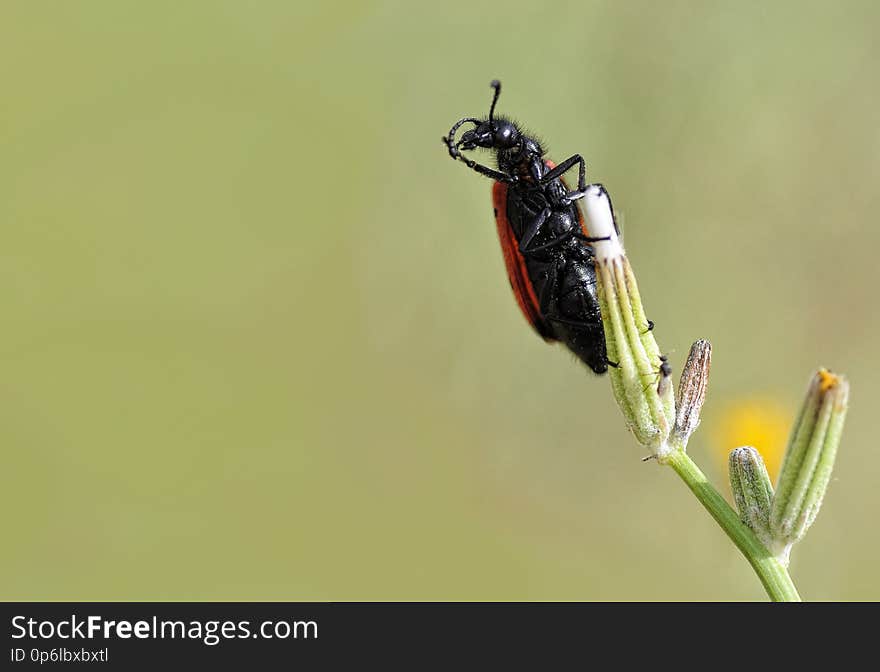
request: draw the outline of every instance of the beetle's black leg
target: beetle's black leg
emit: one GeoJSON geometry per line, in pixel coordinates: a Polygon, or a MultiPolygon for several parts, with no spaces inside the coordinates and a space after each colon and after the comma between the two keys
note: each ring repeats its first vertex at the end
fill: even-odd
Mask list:
{"type": "Polygon", "coordinates": [[[586,328],[591,328],[595,326],[595,323],[573,320],[559,317],[552,315],[545,315],[547,320],[571,326],[586,328]]]}
{"type": "Polygon", "coordinates": [[[530,255],[556,246],[573,237],[588,243],[609,240],[609,237],[589,237],[577,231],[573,230],[563,234],[550,242],[538,246],[526,248],[527,242],[533,238],[541,224],[545,221],[545,217],[538,225],[534,227],[534,232],[530,227],[528,240],[524,237],[519,246],[520,252],[525,255],[530,255]]]}
{"type": "Polygon", "coordinates": [[[586,175],[585,161],[581,155],[575,154],[559,164],[542,176],[541,182],[544,183],[551,181],[560,177],[576,164],[579,164],[579,171],[578,190],[583,192],[586,188],[586,184],[585,173],[586,175]]]}
{"type": "Polygon", "coordinates": [[[597,323],[579,320],[575,320],[559,316],[556,310],[551,307],[548,301],[545,301],[545,293],[551,289],[551,287],[555,288],[557,277],[567,262],[564,258],[559,258],[552,270],[552,276],[548,276],[548,280],[542,292],[540,299],[541,309],[547,320],[557,323],[587,329],[594,329],[597,323]],[[548,281],[552,278],[553,282],[548,281]]]}
{"type": "Polygon", "coordinates": [[[550,319],[549,316],[553,311],[550,305],[553,292],[557,284],[559,267],[562,262],[558,260],[549,269],[544,284],[538,297],[539,305],[542,313],[546,319],[550,319]]]}
{"type": "Polygon", "coordinates": [[[549,249],[558,245],[564,242],[570,238],[575,237],[586,242],[594,242],[609,239],[606,237],[591,238],[576,230],[572,230],[563,234],[547,243],[537,246],[530,247],[529,245],[545,222],[549,216],[551,211],[549,207],[545,207],[532,223],[523,236],[519,244],[519,251],[525,255],[529,255],[549,249]]]}
{"type": "Polygon", "coordinates": [[[571,235],[572,235],[579,240],[589,243],[610,240],[610,236],[600,237],[591,237],[587,236],[582,233],[577,231],[573,231],[571,235]]]}
{"type": "Polygon", "coordinates": [[[519,243],[519,252],[526,254],[545,249],[556,244],[556,241],[553,241],[549,244],[540,246],[535,248],[529,249],[529,245],[550,215],[551,211],[550,207],[544,207],[540,213],[535,218],[525,232],[519,243]]]}
{"type": "Polygon", "coordinates": [[[525,250],[521,249],[520,251],[525,255],[536,253],[557,246],[576,235],[577,232],[571,231],[566,233],[565,233],[551,241],[542,245],[529,248],[525,250]]]}
{"type": "Polygon", "coordinates": [[[556,166],[542,177],[541,183],[545,183],[551,181],[560,177],[577,163],[579,170],[578,185],[577,190],[566,194],[566,198],[570,200],[575,200],[584,196],[587,188],[586,179],[586,168],[584,159],[581,155],[575,154],[556,166]]]}
{"type": "Polygon", "coordinates": [[[549,267],[545,282],[538,297],[540,309],[545,319],[549,322],[571,323],[570,321],[562,320],[556,317],[557,313],[557,308],[559,275],[563,270],[566,263],[563,258],[557,258],[554,264],[549,267]]]}
{"type": "Polygon", "coordinates": [[[585,242],[590,243],[600,241],[609,240],[609,237],[588,237],[581,232],[573,229],[548,242],[541,245],[529,247],[529,245],[546,221],[551,212],[549,207],[545,207],[532,223],[523,236],[519,244],[519,252],[525,255],[531,255],[557,246],[573,237],[585,242]]]}
{"type": "Polygon", "coordinates": [[[515,181],[515,178],[493,169],[486,166],[481,165],[470,159],[460,156],[460,159],[470,168],[476,172],[500,182],[511,183],[515,181]]]}
{"type": "MultiPolygon", "coordinates": [[[[596,327],[595,323],[573,320],[559,317],[553,314],[545,313],[545,319],[550,322],[558,323],[574,327],[578,327],[592,330],[596,327]]],[[[605,356],[605,363],[612,368],[619,368],[619,363],[611,360],[605,356]]]]}

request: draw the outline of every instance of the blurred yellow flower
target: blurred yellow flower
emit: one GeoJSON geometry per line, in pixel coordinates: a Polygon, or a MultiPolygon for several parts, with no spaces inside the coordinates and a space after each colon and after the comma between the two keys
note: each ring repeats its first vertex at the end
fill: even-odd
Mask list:
{"type": "Polygon", "coordinates": [[[755,447],[760,453],[765,463],[771,481],[775,484],[780,469],[793,419],[793,413],[776,400],[751,397],[729,403],[722,410],[711,430],[713,455],[725,473],[731,449],[746,445],[755,447]]]}

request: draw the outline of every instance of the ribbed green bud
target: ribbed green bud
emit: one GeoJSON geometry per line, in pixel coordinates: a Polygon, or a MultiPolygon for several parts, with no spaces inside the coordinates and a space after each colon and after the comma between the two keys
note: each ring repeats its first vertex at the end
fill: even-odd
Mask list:
{"type": "Polygon", "coordinates": [[[761,455],[755,448],[747,446],[733,449],[729,456],[729,475],[732,492],[741,520],[748,525],[763,544],[771,550],[774,545],[769,522],[773,496],[773,488],[761,455]]]}
{"type": "Polygon", "coordinates": [[[606,238],[593,244],[600,306],[603,320],[608,359],[617,364],[609,370],[613,393],[629,427],[639,442],[650,449],[653,456],[662,461],[670,449],[667,442],[675,419],[674,392],[663,360],[643,309],[636,281],[617,233],[610,198],[602,185],[591,185],[582,201],[590,237],[606,238]],[[646,384],[655,380],[657,384],[646,384]]]}
{"type": "Polygon", "coordinates": [[[770,528],[775,540],[790,546],[801,539],[814,520],[822,503],[831,476],[847,410],[849,385],[845,378],[821,369],[812,378],[802,407],[791,434],[777,485],[770,518],[770,528]]]}

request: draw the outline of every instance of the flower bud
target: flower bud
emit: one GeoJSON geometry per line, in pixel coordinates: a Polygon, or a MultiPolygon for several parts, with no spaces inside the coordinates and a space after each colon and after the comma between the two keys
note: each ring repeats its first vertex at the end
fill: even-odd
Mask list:
{"type": "Polygon", "coordinates": [[[729,456],[729,478],[737,509],[742,520],[768,549],[773,549],[774,543],[769,522],[773,496],[773,489],[767,471],[760,453],[753,447],[746,446],[732,450],[729,456]]]}
{"type": "Polygon", "coordinates": [[[610,197],[602,185],[590,185],[582,202],[590,237],[604,239],[593,243],[599,299],[603,321],[608,358],[612,363],[610,375],[613,392],[629,427],[639,442],[650,449],[653,455],[662,461],[670,449],[667,442],[675,417],[673,386],[662,381],[666,369],[643,309],[636,281],[617,233],[610,197]],[[645,385],[651,379],[661,381],[655,385],[645,385]]]}
{"type": "Polygon", "coordinates": [[[674,430],[682,445],[686,445],[689,438],[699,424],[701,411],[707,391],[709,373],[711,362],[711,345],[708,340],[700,339],[693,344],[689,353],[688,358],[682,373],[676,399],[676,417],[674,430]]]}
{"type": "Polygon", "coordinates": [[[849,386],[845,378],[822,369],[813,376],[802,407],[791,434],[779,478],[770,517],[770,529],[775,539],[790,546],[802,538],[816,517],[830,479],[847,409],[849,386]]]}

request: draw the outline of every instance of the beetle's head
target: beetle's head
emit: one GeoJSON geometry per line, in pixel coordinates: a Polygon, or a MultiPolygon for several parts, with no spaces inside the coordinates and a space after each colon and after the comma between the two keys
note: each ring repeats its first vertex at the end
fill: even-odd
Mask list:
{"type": "Polygon", "coordinates": [[[494,111],[500,94],[501,86],[497,79],[491,82],[494,93],[489,113],[488,119],[464,118],[457,122],[444,140],[453,158],[458,158],[462,150],[466,151],[478,148],[486,148],[504,151],[515,147],[520,141],[521,134],[514,122],[501,118],[495,118],[494,111]],[[464,132],[458,142],[455,141],[455,134],[459,127],[467,123],[473,123],[475,127],[464,132]]]}
{"type": "Polygon", "coordinates": [[[474,128],[465,132],[462,136],[458,146],[463,150],[470,150],[478,147],[505,150],[514,147],[519,140],[520,134],[515,124],[507,120],[501,119],[493,119],[481,122],[474,128]]]}

